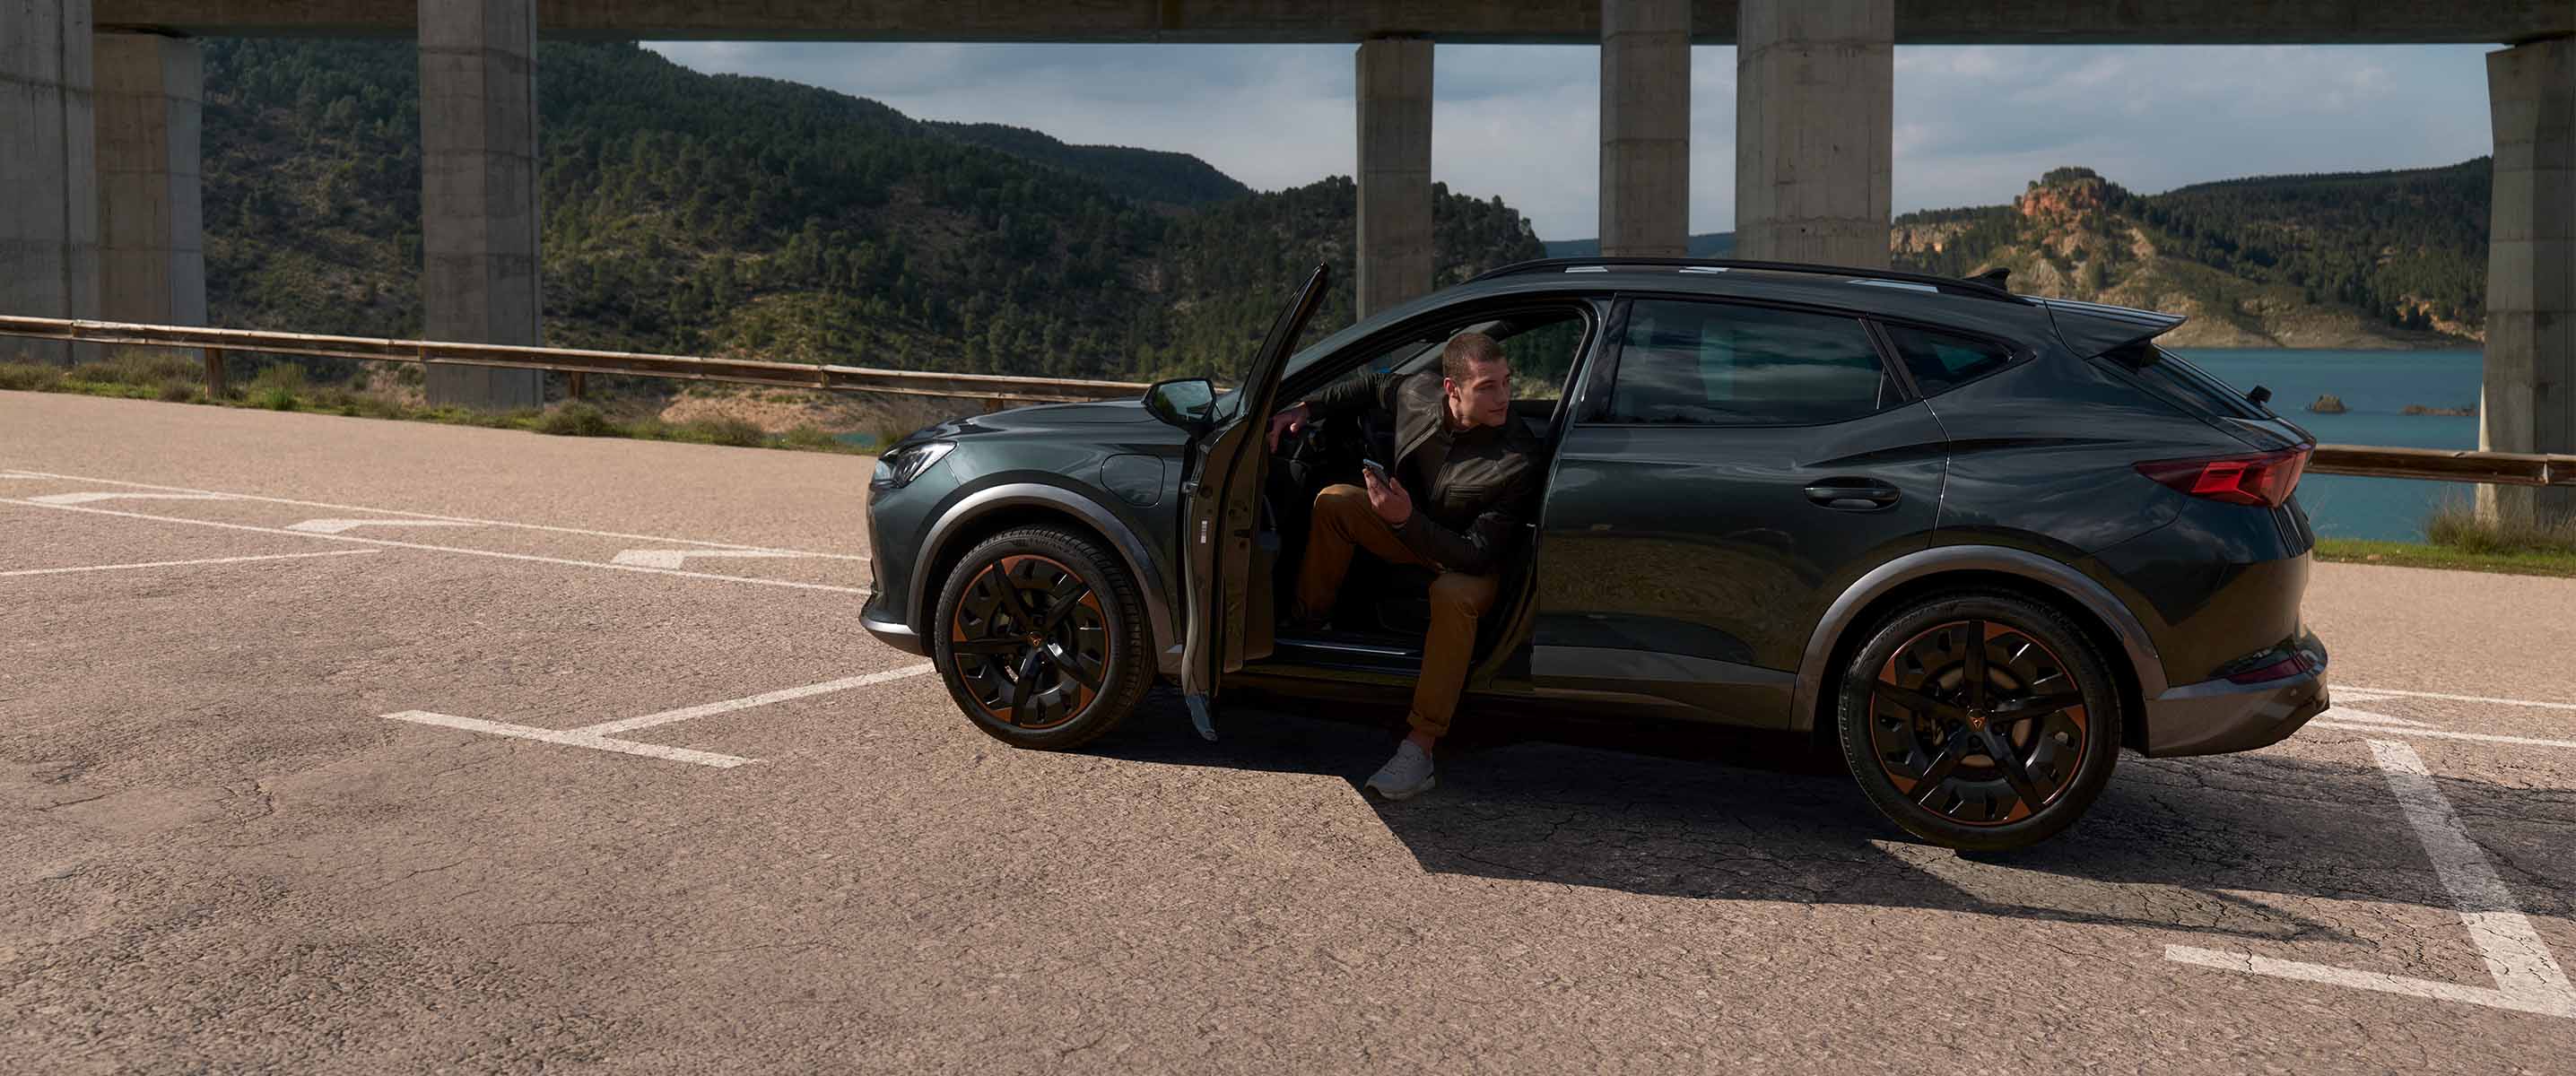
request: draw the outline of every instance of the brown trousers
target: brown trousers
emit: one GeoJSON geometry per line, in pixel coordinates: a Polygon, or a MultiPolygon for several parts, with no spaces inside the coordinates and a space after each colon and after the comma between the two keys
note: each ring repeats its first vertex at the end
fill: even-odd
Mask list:
{"type": "MultiPolygon", "coordinates": [[[[1376,514],[1363,487],[1341,484],[1326,487],[1316,497],[1296,595],[1295,615],[1303,622],[1319,621],[1331,609],[1357,546],[1390,563],[1429,566],[1394,534],[1392,526],[1376,514]]],[[[1436,738],[1447,733],[1471,661],[1479,617],[1489,610],[1497,596],[1497,578],[1443,571],[1429,588],[1430,618],[1422,667],[1408,720],[1413,728],[1436,738]]]]}

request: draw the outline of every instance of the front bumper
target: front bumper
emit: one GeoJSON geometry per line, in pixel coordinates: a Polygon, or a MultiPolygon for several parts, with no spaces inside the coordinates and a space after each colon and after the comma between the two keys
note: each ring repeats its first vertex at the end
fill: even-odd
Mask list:
{"type": "Polygon", "coordinates": [[[898,616],[881,610],[878,604],[883,596],[872,593],[862,611],[861,626],[880,642],[903,652],[916,655],[926,655],[927,650],[918,633],[898,616]]]}
{"type": "Polygon", "coordinates": [[[2301,641],[2300,649],[2309,653],[2315,663],[2311,671],[2282,679],[2242,685],[2223,678],[2172,688],[2145,703],[2145,754],[2154,758],[2253,751],[2287,738],[2330,705],[2325,681],[2326,653],[2312,634],[2301,641]]]}

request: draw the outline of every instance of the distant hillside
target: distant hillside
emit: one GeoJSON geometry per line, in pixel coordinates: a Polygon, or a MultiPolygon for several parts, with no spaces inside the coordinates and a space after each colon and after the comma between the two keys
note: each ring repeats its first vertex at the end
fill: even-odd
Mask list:
{"type": "Polygon", "coordinates": [[[2333,347],[2343,348],[2457,346],[2482,338],[2491,160],[2481,158],[2446,168],[2247,179],[2197,185],[2151,196],[2134,195],[2087,168],[2061,168],[2033,182],[2010,206],[1916,212],[1895,219],[1891,243],[1899,266],[1964,276],[1996,265],[2010,269],[2012,290],[2185,312],[2194,319],[2165,339],[2186,346],[2333,347]]]}
{"type": "MultiPolygon", "coordinates": [[[[1724,257],[1733,254],[1734,234],[1729,232],[1689,235],[1686,241],[1686,257],[1724,257]]],[[[1593,257],[1599,254],[1599,242],[1597,238],[1545,241],[1546,256],[1551,258],[1570,257],[1593,257]]]]}
{"type": "MultiPolygon", "coordinates": [[[[1892,221],[1891,248],[1897,267],[1950,275],[1969,275],[1998,265],[2010,269],[2012,290],[2185,312],[2194,319],[2165,339],[2187,346],[2384,348],[2460,346],[2482,339],[2492,161],[2482,158],[2439,169],[2259,177],[2188,186],[2157,195],[2135,195],[2086,168],[2059,168],[2036,180],[2012,204],[1906,213],[1892,221]]],[[[1690,255],[1716,258],[1733,252],[1732,232],[1690,236],[1690,255]]],[[[1547,241],[1550,257],[1593,256],[1596,239],[1547,241]]]]}
{"type": "Polygon", "coordinates": [[[931,122],[924,125],[931,130],[1096,181],[1128,198],[1186,208],[1249,195],[1252,189],[1194,156],[1182,153],[1113,146],[1071,145],[1034,130],[997,124],[967,124],[931,122]]]}
{"type": "MultiPolygon", "coordinates": [[[[1286,300],[1292,268],[1327,260],[1347,270],[1356,199],[1348,178],[1259,195],[1184,155],[1068,145],[1028,131],[920,123],[877,103],[775,79],[698,74],[630,44],[540,45],[544,335],[551,344],[948,370],[1141,379],[1169,371],[1231,368],[1286,300]]],[[[414,336],[421,329],[417,56],[407,42],[214,39],[207,42],[204,167],[209,306],[215,324],[414,336]]],[[[1541,254],[1524,220],[1508,206],[1442,192],[1435,209],[1442,279],[1541,254]]],[[[1347,324],[1352,286],[1347,271],[1311,334],[1347,324]]]]}

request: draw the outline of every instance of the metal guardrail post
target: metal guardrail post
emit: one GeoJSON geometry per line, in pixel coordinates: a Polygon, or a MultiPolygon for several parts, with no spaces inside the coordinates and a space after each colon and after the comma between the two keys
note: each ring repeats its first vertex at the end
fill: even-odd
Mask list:
{"type": "Polygon", "coordinates": [[[205,394],[210,399],[222,399],[225,393],[225,380],[226,376],[225,361],[222,351],[210,350],[203,351],[205,394]]]}

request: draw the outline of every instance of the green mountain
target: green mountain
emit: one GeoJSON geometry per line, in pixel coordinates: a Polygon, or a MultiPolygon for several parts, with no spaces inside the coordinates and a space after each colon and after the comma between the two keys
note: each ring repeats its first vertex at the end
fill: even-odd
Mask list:
{"type": "MultiPolygon", "coordinates": [[[[2249,178],[2194,185],[2155,195],[2135,195],[2086,168],[2060,168],[2034,181],[2011,205],[1920,211],[1896,217],[1891,228],[1892,259],[1898,268],[1965,276],[1998,266],[2010,269],[2013,290],[2189,313],[2194,319],[2166,339],[2185,346],[2302,347],[2452,347],[2482,339],[2492,161],[2481,158],[2444,168],[2249,178]]],[[[1725,256],[1733,251],[1733,232],[1690,236],[1692,256],[1725,256]]],[[[1588,257],[1598,253],[1597,239],[1545,242],[1550,257],[1588,257]]]]}
{"type": "Polygon", "coordinates": [[[2483,337],[2491,160],[2480,158],[2446,168],[2242,179],[2191,186],[2156,195],[2136,195],[2085,168],[2057,168],[2034,182],[2009,206],[1912,212],[1893,221],[1892,245],[1898,266],[1957,276],[2005,266],[2015,291],[2185,312],[2194,319],[2165,339],[2186,346],[2369,348],[2460,345],[2483,337]]]}
{"type": "Polygon", "coordinates": [[[932,122],[925,125],[942,134],[1103,183],[1119,193],[1135,200],[1187,208],[1253,194],[1252,189],[1194,156],[1182,153],[1103,145],[1071,145],[1037,131],[1004,125],[932,122]]]}
{"type": "MultiPolygon", "coordinates": [[[[1690,257],[1726,257],[1732,255],[1734,247],[1734,232],[1691,234],[1686,238],[1686,255],[1690,257]]],[[[1556,258],[1598,256],[1600,248],[1598,238],[1544,241],[1547,257],[1556,258]]]]}
{"type": "MultiPolygon", "coordinates": [[[[1128,379],[1229,368],[1242,361],[1306,267],[1323,260],[1345,270],[1311,336],[1349,323],[1355,189],[1347,178],[1255,195],[1185,155],[1075,146],[1008,128],[921,123],[874,102],[780,80],[695,73],[631,44],[541,44],[540,191],[546,340],[548,344],[961,371],[1128,379]]],[[[209,306],[215,324],[415,336],[421,327],[417,57],[408,42],[211,40],[207,47],[204,160],[209,306]]],[[[1542,251],[1517,211],[1442,190],[1436,200],[1437,260],[1444,282],[1542,251]]]]}

